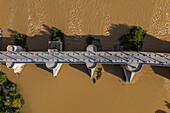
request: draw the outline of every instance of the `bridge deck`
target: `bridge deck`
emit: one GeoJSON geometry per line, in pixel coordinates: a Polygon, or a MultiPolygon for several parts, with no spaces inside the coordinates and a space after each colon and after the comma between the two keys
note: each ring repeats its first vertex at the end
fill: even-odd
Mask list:
{"type": "Polygon", "coordinates": [[[85,63],[89,62],[94,63],[115,63],[121,64],[119,63],[128,64],[132,62],[144,64],[157,65],[161,65],[170,66],[170,54],[168,53],[162,53],[144,52],[112,52],[108,51],[102,52],[93,52],[89,51],[85,52],[75,51],[76,52],[71,51],[57,52],[15,52],[7,51],[9,52],[4,51],[0,51],[0,63],[5,63],[9,62],[18,63],[45,63],[49,62],[68,63],[85,63]]]}

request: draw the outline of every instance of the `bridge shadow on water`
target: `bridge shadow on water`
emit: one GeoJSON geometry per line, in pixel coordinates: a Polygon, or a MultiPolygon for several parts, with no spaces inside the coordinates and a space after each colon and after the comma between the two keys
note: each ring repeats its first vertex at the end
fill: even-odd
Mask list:
{"type": "MultiPolygon", "coordinates": [[[[89,34],[91,35],[96,39],[100,40],[102,46],[102,50],[105,51],[113,51],[113,49],[119,37],[120,37],[124,34],[130,31],[130,29],[134,27],[135,26],[130,26],[126,24],[111,24],[109,29],[108,30],[109,35],[95,35],[89,34]]],[[[41,31],[37,34],[39,35],[29,36],[27,38],[27,42],[28,50],[31,51],[47,51],[48,49],[48,42],[50,39],[51,29],[52,28],[47,25],[43,24],[44,30],[41,31]]],[[[164,41],[157,38],[153,36],[147,34],[145,37],[143,44],[142,51],[147,52],[166,52],[170,53],[170,42],[164,41]]],[[[87,39],[88,35],[65,35],[64,40],[65,40],[64,49],[66,51],[85,51],[86,43],[86,37],[87,39]]],[[[121,72],[122,72],[120,67],[117,65],[105,65],[104,63],[103,67],[105,71],[110,73],[114,75],[120,77],[118,78],[124,79],[121,72]]],[[[170,68],[166,67],[151,66],[155,73],[156,73],[160,75],[169,79],[170,77],[170,76],[168,73],[170,72],[170,68]]],[[[14,40],[14,36],[12,35],[9,37],[4,37],[2,40],[2,50],[6,50],[7,45],[8,45],[14,40]]],[[[88,72],[85,66],[86,65],[78,64],[70,64],[70,66],[79,70],[83,72],[88,74],[88,72]]],[[[37,64],[37,67],[44,69],[47,71],[51,72],[53,71],[48,70],[45,65],[41,65],[37,64]]],[[[8,31],[11,32],[11,30],[8,31]]]]}
{"type": "MultiPolygon", "coordinates": [[[[170,42],[164,41],[154,37],[155,36],[148,35],[148,33],[145,37],[143,44],[142,51],[147,52],[157,52],[166,53],[170,53],[170,42]]],[[[160,75],[166,78],[170,79],[170,69],[169,67],[161,66],[151,66],[153,70],[155,73],[160,75]]]]}
{"type": "Polygon", "coordinates": [[[123,75],[123,71],[121,67],[119,66],[121,65],[116,64],[118,65],[108,64],[104,64],[102,65],[104,69],[104,71],[105,71],[114,75],[120,78],[125,81],[126,81],[124,76],[123,75]]]}
{"type": "Polygon", "coordinates": [[[72,68],[78,69],[78,70],[83,72],[87,74],[88,75],[89,75],[88,70],[85,64],[69,64],[69,66],[74,67],[72,68]]]}
{"type": "Polygon", "coordinates": [[[158,66],[151,66],[153,70],[155,73],[160,75],[168,79],[170,79],[170,67],[158,66]]]}
{"type": "Polygon", "coordinates": [[[51,73],[53,73],[53,71],[47,68],[45,64],[36,64],[36,66],[47,71],[51,73]]]}

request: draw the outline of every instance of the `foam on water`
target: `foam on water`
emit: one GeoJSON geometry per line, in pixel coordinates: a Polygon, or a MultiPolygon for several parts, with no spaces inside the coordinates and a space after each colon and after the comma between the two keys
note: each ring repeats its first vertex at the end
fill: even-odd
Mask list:
{"type": "MultiPolygon", "coordinates": [[[[162,92],[165,92],[168,96],[170,93],[170,80],[165,78],[164,77],[163,89],[166,90],[162,92]]],[[[170,98],[170,97],[169,96],[169,98],[170,98]]]]}
{"type": "Polygon", "coordinates": [[[42,0],[31,0],[33,1],[28,0],[27,2],[28,6],[28,29],[27,33],[28,35],[32,35],[38,33],[43,30],[43,26],[42,26],[46,21],[47,17],[46,19],[47,15],[46,17],[45,7],[44,4],[42,0]],[[34,9],[36,10],[31,10],[34,9]]]}
{"type": "Polygon", "coordinates": [[[148,29],[147,33],[154,36],[159,37],[162,39],[164,39],[167,34],[170,34],[169,30],[170,28],[169,21],[170,23],[169,15],[168,15],[170,11],[170,1],[168,0],[157,0],[155,6],[154,5],[155,10],[154,8],[154,13],[151,19],[151,24],[148,28],[148,29]]]}
{"type": "Polygon", "coordinates": [[[73,7],[73,8],[70,12],[71,17],[70,20],[68,30],[70,34],[71,32],[71,35],[80,35],[81,37],[82,31],[82,25],[81,12],[82,4],[83,0],[79,0],[79,1],[75,3],[75,2],[72,3],[73,7]]]}
{"type": "Polygon", "coordinates": [[[28,29],[27,33],[28,35],[32,35],[34,31],[34,26],[33,22],[32,9],[31,11],[32,8],[31,3],[27,1],[28,7],[28,29]]]}
{"type": "Polygon", "coordinates": [[[14,19],[14,9],[15,1],[13,0],[11,0],[9,6],[10,10],[9,14],[9,18],[8,16],[9,20],[8,23],[7,28],[12,28],[13,27],[14,19]]]}
{"type": "Polygon", "coordinates": [[[167,22],[165,24],[166,29],[167,27],[168,33],[169,35],[170,33],[170,17],[169,13],[166,13],[166,18],[167,22]]]}
{"type": "Polygon", "coordinates": [[[103,12],[104,22],[104,31],[105,35],[110,35],[110,33],[108,31],[111,24],[110,20],[111,22],[109,11],[107,9],[108,4],[104,4],[102,8],[103,12]],[[105,5],[106,5],[106,6],[105,7],[105,5]]]}

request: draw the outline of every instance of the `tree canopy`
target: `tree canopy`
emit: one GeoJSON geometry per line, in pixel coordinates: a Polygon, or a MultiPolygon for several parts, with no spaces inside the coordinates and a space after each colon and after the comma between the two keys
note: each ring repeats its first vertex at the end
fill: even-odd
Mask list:
{"type": "Polygon", "coordinates": [[[52,27],[51,32],[51,40],[53,41],[57,41],[61,39],[62,41],[64,37],[64,33],[59,29],[55,27],[52,27]]]}
{"type": "Polygon", "coordinates": [[[14,42],[11,43],[14,45],[19,45],[27,50],[28,49],[27,46],[26,41],[27,35],[23,34],[20,33],[16,31],[12,31],[12,32],[14,36],[14,42]]]}
{"type": "Polygon", "coordinates": [[[9,81],[4,73],[0,71],[0,113],[2,112],[3,113],[10,111],[13,111],[15,113],[22,113],[22,106],[24,105],[24,101],[21,94],[20,95],[19,90],[17,86],[17,85],[9,81]]]}
{"type": "Polygon", "coordinates": [[[142,46],[143,41],[145,34],[146,36],[146,31],[144,31],[141,27],[137,27],[138,26],[134,27],[134,28],[130,30],[130,33],[129,31],[126,35],[125,33],[121,38],[120,36],[119,43],[120,41],[120,46],[123,46],[123,50],[128,51],[137,51],[141,50],[139,48],[139,46],[142,46]]]}

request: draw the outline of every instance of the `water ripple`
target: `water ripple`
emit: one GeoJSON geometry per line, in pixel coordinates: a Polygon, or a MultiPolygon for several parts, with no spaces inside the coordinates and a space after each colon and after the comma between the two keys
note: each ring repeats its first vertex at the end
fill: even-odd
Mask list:
{"type": "Polygon", "coordinates": [[[147,32],[148,34],[156,36],[156,37],[160,37],[161,39],[165,39],[165,36],[168,34],[170,34],[170,18],[169,20],[170,16],[169,18],[170,5],[170,1],[168,0],[157,0],[155,6],[154,13],[151,19],[151,26],[148,27],[148,31],[147,32]]]}

